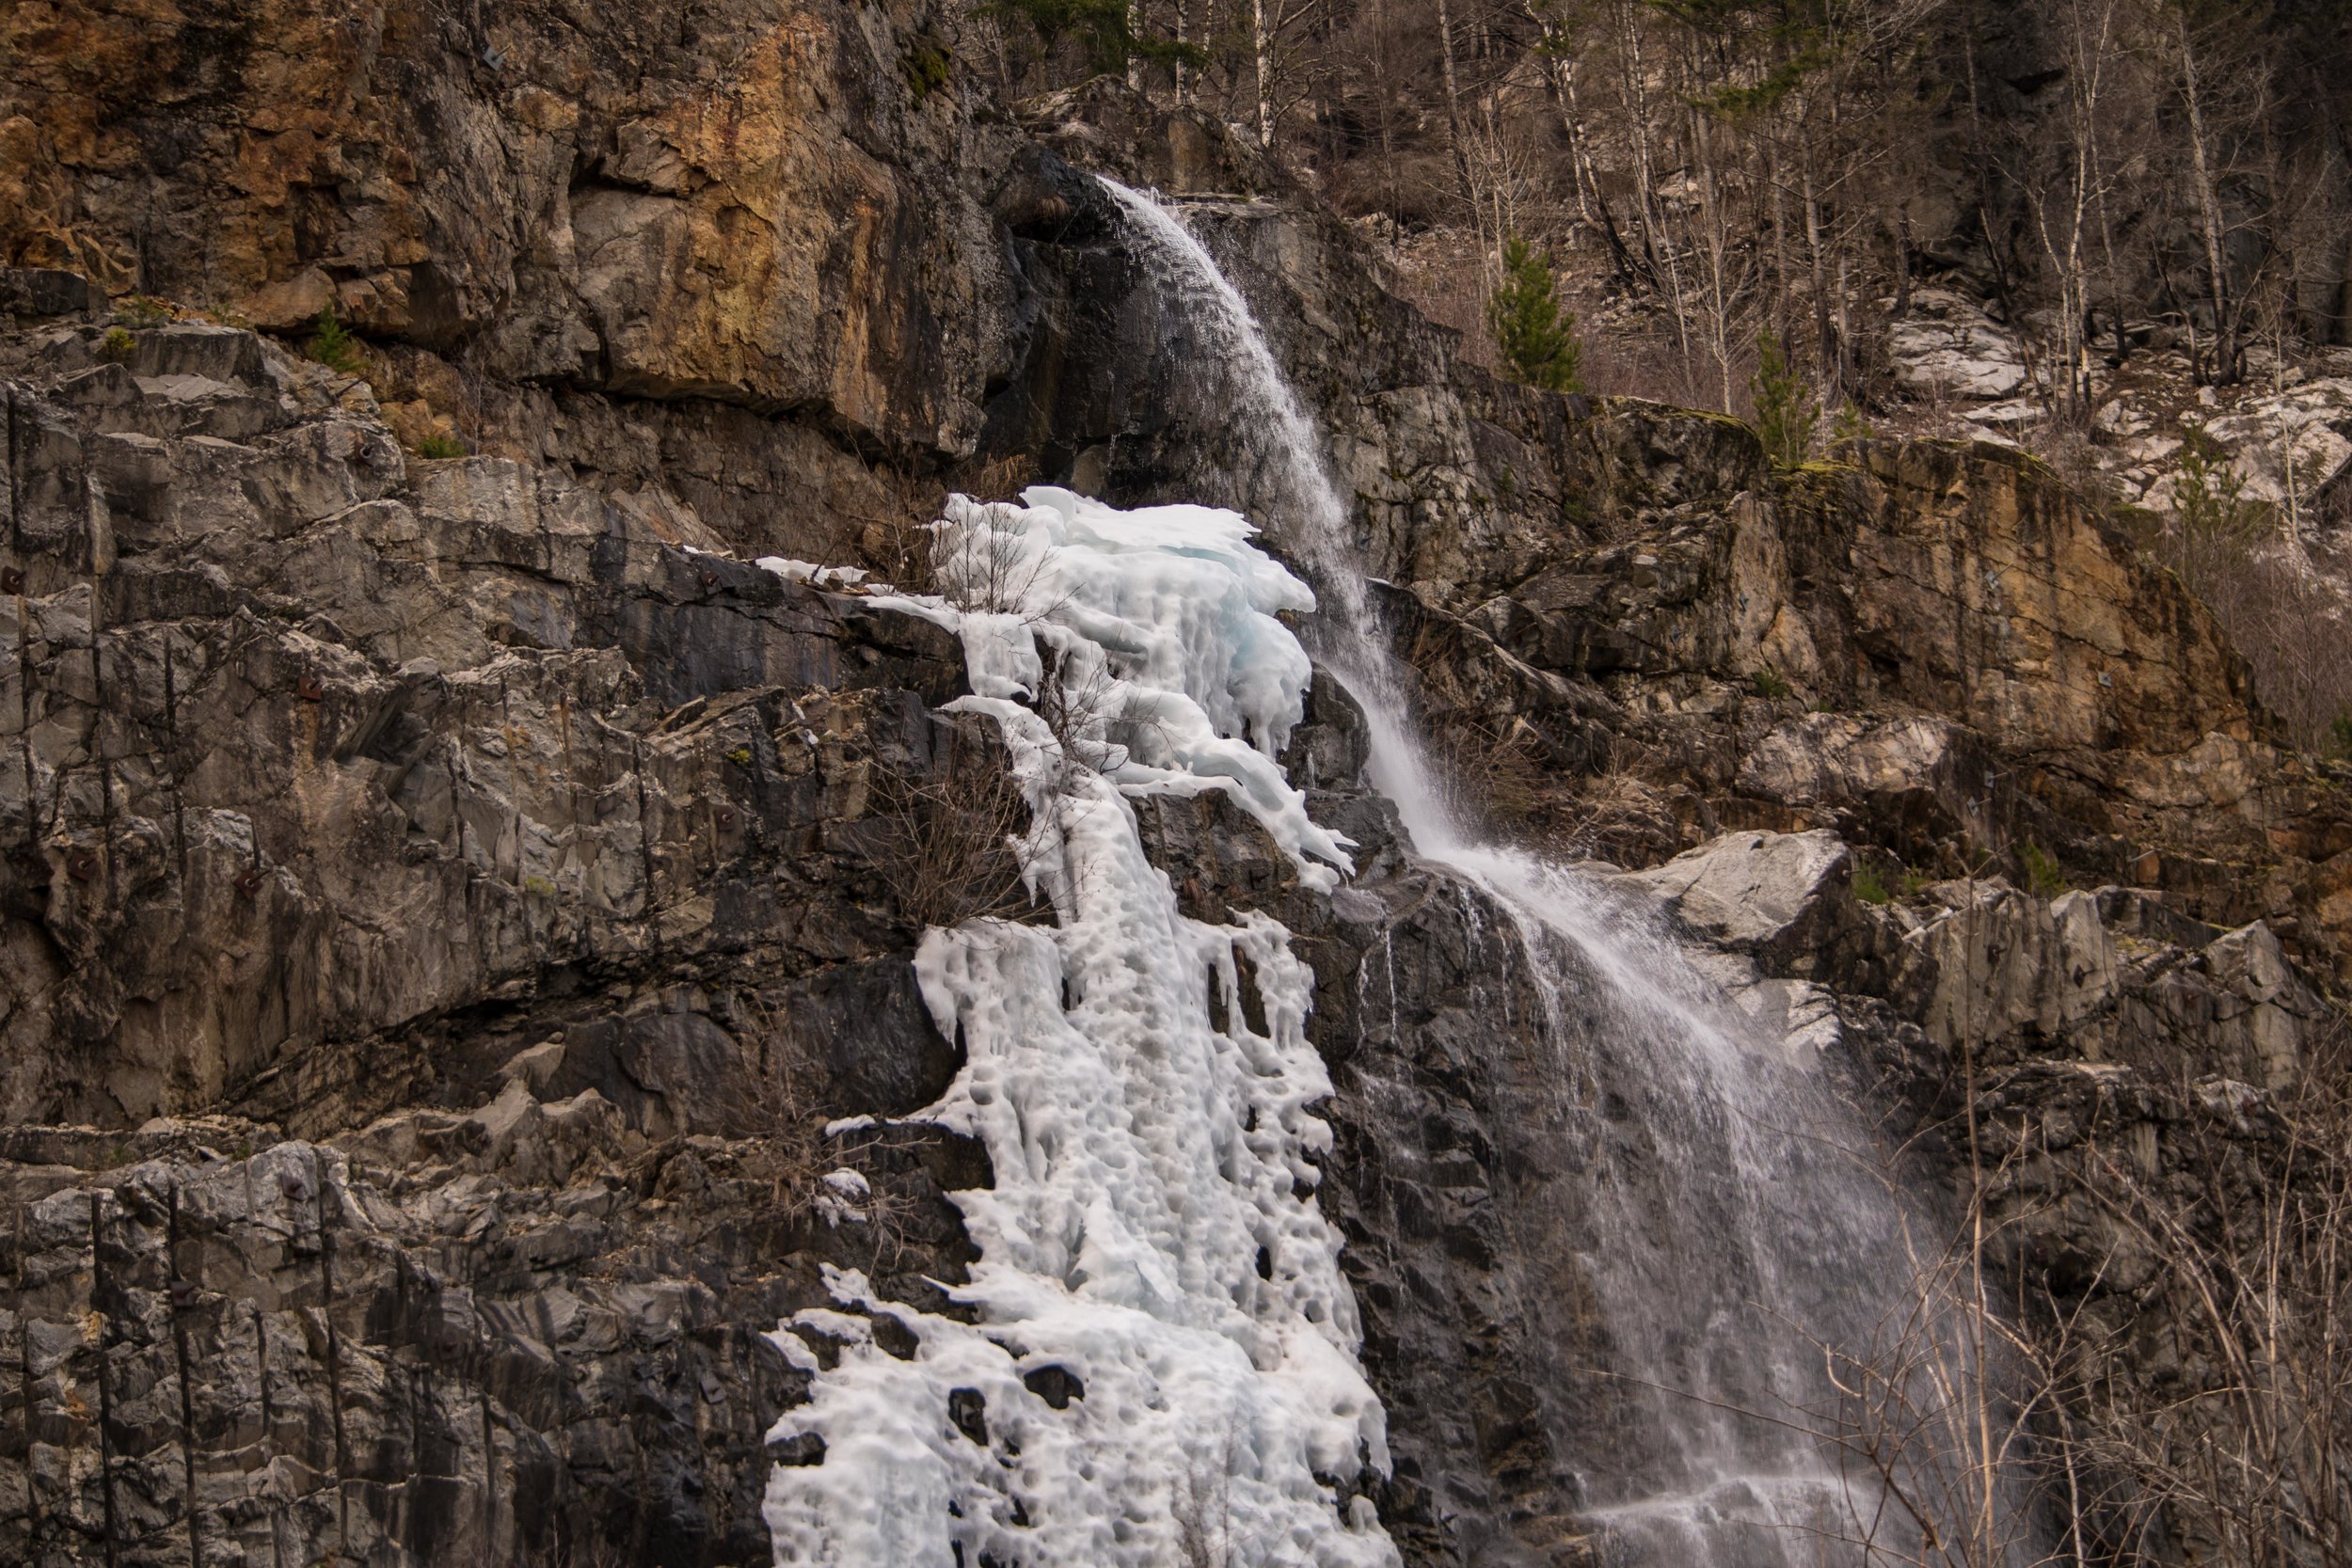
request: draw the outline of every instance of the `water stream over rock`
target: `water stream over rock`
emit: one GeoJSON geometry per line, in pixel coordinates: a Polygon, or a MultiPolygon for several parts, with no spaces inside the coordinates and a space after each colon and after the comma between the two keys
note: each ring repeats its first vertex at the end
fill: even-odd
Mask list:
{"type": "Polygon", "coordinates": [[[1180,217],[1150,197],[1112,184],[1109,189],[1135,224],[1168,311],[1205,359],[1232,429],[1255,436],[1248,507],[1304,566],[1323,601],[1308,645],[1361,705],[1371,736],[1371,782],[1396,806],[1415,851],[1475,886],[1507,912],[1544,997],[1573,1165],[1588,1172],[1589,1201],[1573,1248],[1597,1291],[1612,1366],[1561,1370],[1563,1383],[1597,1374],[1633,1387],[1637,1429],[1552,1433],[1555,1448],[1571,1455],[1612,1561],[1659,1564],[1837,1560],[1873,1499],[1850,1494],[1822,1434],[1836,1399],[1822,1373],[1822,1346],[1858,1347],[1908,1305],[1900,1209],[1878,1172],[1868,1129],[1836,1093],[1829,1059],[1836,1024],[1824,1006],[1792,1034],[1786,994],[1759,1024],[1716,981],[1756,991],[1754,974],[1700,975],[1651,905],[1606,868],[1561,866],[1480,838],[1467,827],[1409,720],[1408,684],[1380,624],[1348,513],[1326,472],[1313,423],[1287,384],[1247,303],[1180,217]]]}

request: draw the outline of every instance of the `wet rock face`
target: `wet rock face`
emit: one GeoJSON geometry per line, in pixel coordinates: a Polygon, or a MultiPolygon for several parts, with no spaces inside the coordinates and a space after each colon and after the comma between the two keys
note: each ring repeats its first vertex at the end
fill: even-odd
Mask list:
{"type": "MultiPolygon", "coordinates": [[[[334,403],[328,378],[242,332],[170,326],[133,364],[202,357],[219,388],[264,410],[241,442],[175,425],[174,389],[111,365],[8,385],[21,594],[0,603],[15,661],[7,710],[17,756],[0,790],[11,895],[56,959],[15,971],[7,1104],[13,1118],[133,1122],[295,1074],[302,1103],[330,1088],[304,1053],[491,999],[526,1004],[558,975],[674,970],[684,954],[783,947],[788,974],[875,959],[901,939],[882,913],[810,920],[809,901],[847,874],[820,847],[832,824],[866,816],[871,754],[926,769],[944,742],[927,710],[961,689],[960,651],[930,628],[711,554],[688,554],[564,475],[492,458],[412,466],[365,407],[334,403]],[[82,389],[101,376],[123,390],[93,410],[82,389]]],[[[70,368],[87,331],[44,341],[40,351],[70,368]]]]}
{"type": "MultiPolygon", "coordinates": [[[[2212,617],[2032,459],[1987,443],[1874,443],[1795,474],[1771,473],[1750,430],[1733,420],[1633,402],[1535,394],[1458,362],[1452,340],[1384,293],[1377,265],[1329,214],[1252,179],[1248,153],[1185,115],[1154,114],[1108,82],[1041,105],[1034,128],[1072,158],[1170,189],[1188,226],[1247,297],[1284,371],[1324,431],[1327,467],[1354,510],[1358,543],[1438,727],[1503,735],[1565,788],[1545,825],[1575,846],[1623,860],[1661,861],[1726,828],[1830,829],[1932,875],[1952,875],[1987,855],[2022,881],[2029,846],[2084,880],[2159,886],[2204,919],[2276,921],[2298,953],[2334,967],[2352,950],[2352,803],[2342,779],[2282,752],[2212,617]]],[[[1267,467],[1262,433],[1234,419],[1229,346],[1203,340],[1193,314],[1162,309],[1148,254],[1096,212],[1083,179],[1057,169],[1062,218],[1022,240],[1023,369],[993,406],[982,451],[1019,450],[1046,474],[1132,501],[1203,498],[1248,509],[1295,558],[1297,519],[1267,467]]]]}
{"type": "Polygon", "coordinates": [[[237,1119],[180,1122],[137,1134],[10,1132],[1,1151],[15,1210],[9,1292],[0,1323],[10,1352],[7,1483],[0,1485],[0,1540],[13,1563],[429,1562],[592,1560],[598,1551],[659,1562],[765,1561],[765,1431],[805,1381],[762,1336],[799,1305],[823,1298],[818,1263],[870,1270],[919,1299],[968,1256],[941,1189],[986,1181],[973,1153],[940,1135],[910,1132],[827,1156],[865,1174],[893,1207],[831,1226],[794,1195],[810,1180],[805,1155],[770,1140],[647,1139],[595,1090],[544,1103],[520,1083],[470,1116],[408,1112],[330,1146],[287,1141],[237,1119]]]}
{"type": "Polygon", "coordinates": [[[1386,1408],[1395,1470],[1375,1494],[1384,1525],[1412,1565],[1504,1561],[1572,1542],[1585,1490],[1575,1466],[1593,1447],[1563,1435],[1593,1431],[1612,1401],[1604,1380],[1564,1376],[1564,1369],[1605,1364],[1611,1350],[1576,1243],[1581,1174],[1541,982],[1508,913],[1484,891],[1416,858],[1389,804],[1362,791],[1360,719],[1345,693],[1321,676],[1285,761],[1294,778],[1319,777],[1310,806],[1356,840],[1357,876],[1328,897],[1303,891],[1252,821],[1215,800],[1147,802],[1140,816],[1154,861],[1187,869],[1177,885],[1192,914],[1216,918],[1233,906],[1267,909],[1284,923],[1317,980],[1309,1033],[1331,1068],[1336,1094],[1321,1112],[1336,1132],[1318,1199],[1346,1239],[1342,1258],[1364,1323],[1363,1362],[1386,1408]]]}
{"type": "MultiPolygon", "coordinates": [[[[13,36],[24,114],[1,125],[0,245],[0,375],[8,468],[0,609],[0,1559],[41,1564],[148,1563],[763,1562],[760,1492],[768,1426],[799,1387],[761,1333],[823,1294],[820,1264],[867,1269],[887,1294],[940,1309],[969,1252],[946,1194],[989,1179],[970,1145],[920,1127],[826,1140],[828,1119],[918,1111],[957,1066],[914,990],[907,815],[1000,768],[985,731],[935,711],[961,689],[960,649],[925,625],[745,565],[758,552],[883,563],[944,464],[970,456],[1122,498],[1252,501],[1253,434],[1223,419],[1214,356],[1168,313],[1087,165],[1181,192],[1319,419],[1431,720],[1506,720],[1548,781],[1648,793],[1621,848],[1768,1034],[1824,1037],[1927,1117],[1950,1109],[1953,1041],[1980,1036],[2013,1117],[2070,1117],[2124,1077],[2162,1155],[2159,1076],[2190,1064],[2235,1116],[2299,1070],[2327,1010],[2295,960],[2344,952],[2352,875],[2341,782],[2273,752],[2211,626],[2015,458],[1939,445],[1873,450],[1850,469],[1775,480],[1743,426],[1645,404],[1554,398],[1490,382],[1380,287],[1376,265],[1214,123],[1150,115],[1106,82],[1011,126],[978,115],[929,11],[736,5],[690,16],[228,12],[13,36]],[[1858,851],[1949,873],[2031,843],[2137,889],[2036,897],[1988,876],[1875,910],[1853,895],[1858,851]],[[373,338],[369,384],[242,328],[184,317],[108,341],[103,297],[137,287],[298,332],[327,302],[373,338]],[[426,462],[408,444],[461,412],[477,456],[426,462]],[[832,1212],[814,1195],[836,1167],[866,1178],[871,1201],[832,1212]],[[76,58],[146,95],[83,93],[76,58]]],[[[1359,877],[1326,898],[1220,799],[1139,801],[1144,835],[1191,913],[1273,912],[1318,980],[1312,1031],[1336,1082],[1321,1202],[1343,1230],[1398,1466],[1378,1505],[1410,1563],[1560,1560],[1591,1493],[1666,1462],[1622,1384],[1583,1260],[1598,1139],[1629,1137],[1625,1100],[1568,1101],[1560,1042],[1603,1038],[1485,894],[1421,862],[1365,782],[1361,714],[1323,677],[1286,763],[1359,850],[1359,877]]]]}

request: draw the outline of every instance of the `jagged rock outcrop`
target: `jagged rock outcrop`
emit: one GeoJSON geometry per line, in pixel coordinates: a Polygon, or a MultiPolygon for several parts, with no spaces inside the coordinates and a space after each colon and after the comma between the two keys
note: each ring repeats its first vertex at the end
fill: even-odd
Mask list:
{"type": "MultiPolygon", "coordinates": [[[[1301,198],[1236,200],[1231,191],[1279,187],[1222,128],[1179,113],[1138,136],[1139,107],[1108,83],[1052,105],[1081,123],[1044,126],[1055,144],[1129,178],[1170,180],[1193,224],[1250,298],[1287,372],[1318,414],[1372,573],[1392,582],[1388,619],[1427,681],[1427,709],[1584,786],[1541,825],[1619,858],[1661,859],[1727,827],[1829,828],[1948,876],[1988,854],[2022,880],[2028,847],[2083,879],[2163,887],[2203,919],[2272,919],[2299,954],[2334,967],[2352,945],[2352,804],[2342,769],[2296,756],[2251,697],[2243,666],[2206,610],[2042,463],[1989,443],[1864,442],[1840,462],[1776,474],[1743,424],[1637,402],[1534,394],[1462,363],[1447,336],[1383,292],[1380,269],[1340,222],[1301,198]],[[1172,165],[1151,150],[1181,143],[1188,151],[1172,165]]],[[[1056,476],[1082,472],[1120,496],[1183,493],[1246,501],[1261,460],[1223,414],[1232,392],[1189,318],[1089,306],[1106,287],[1133,290],[1147,268],[1097,219],[1027,242],[1023,287],[1039,300],[1030,328],[1031,407],[1053,440],[996,426],[1056,476]]]]}
{"type": "Polygon", "coordinates": [[[826,1143],[828,1116],[905,1113],[935,1097],[954,1065],[914,994],[893,847],[927,787],[997,768],[980,736],[930,711],[962,688],[960,650],[931,627],[731,560],[691,516],[650,515],[546,468],[491,457],[424,463],[402,451],[364,389],[245,330],[184,322],[140,330],[119,358],[96,359],[103,328],[68,316],[8,341],[8,686],[6,1108],[12,1294],[0,1321],[15,1366],[0,1535],[12,1560],[82,1562],[110,1535],[125,1561],[540,1560],[617,1544],[663,1560],[753,1560],[763,1551],[761,1438],[793,1376],[758,1336],[821,1292],[818,1259],[884,1270],[916,1300],[955,1277],[967,1245],[941,1191],[985,1182],[985,1162],[949,1135],[914,1130],[826,1143]],[[824,1214],[815,1184],[836,1165],[866,1181],[871,1212],[824,1214]]]}
{"type": "Polygon", "coordinates": [[[758,0],[671,19],[541,6],[460,13],[378,3],[330,17],[299,7],[235,6],[166,17],[129,8],[19,14],[10,28],[0,251],[11,264],[71,268],[115,294],[139,291],[236,313],[267,329],[302,329],[330,305],[351,325],[431,353],[463,350],[463,374],[497,382],[809,410],[875,442],[918,451],[969,442],[1004,317],[1003,272],[984,204],[987,165],[1008,150],[952,59],[946,19],[922,5],[865,11],[758,0]]]}

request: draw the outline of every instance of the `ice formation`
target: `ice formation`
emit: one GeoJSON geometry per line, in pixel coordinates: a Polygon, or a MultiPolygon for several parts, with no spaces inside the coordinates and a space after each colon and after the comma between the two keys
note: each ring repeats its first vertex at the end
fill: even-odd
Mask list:
{"type": "Polygon", "coordinates": [[[877,599],[960,632],[975,696],[963,707],[1008,717],[1026,702],[1045,709],[1072,764],[1101,772],[1130,792],[1194,793],[1222,787],[1269,831],[1309,885],[1327,890],[1350,865],[1345,839],[1313,823],[1276,760],[1299,719],[1311,671],[1307,654],[1277,614],[1311,612],[1316,599],[1306,584],[1248,542],[1256,529],[1232,511],[1176,504],[1121,512],[1060,487],[1030,487],[1020,505],[949,498],[933,553],[942,595],[877,599]]]}
{"type": "Polygon", "coordinates": [[[981,1257],[957,1296],[976,1310],[971,1324],[880,1300],[856,1273],[827,1275],[841,1309],[803,1312],[775,1340],[794,1363],[817,1371],[811,1338],[835,1340],[839,1358],[772,1435],[822,1437],[822,1462],[775,1470],[765,1506],[780,1563],[868,1568],[947,1568],[991,1561],[1034,1568],[1142,1568],[1192,1561],[1353,1568],[1398,1560],[1353,1479],[1388,1465],[1383,1414],[1359,1366],[1356,1307],[1337,1261],[1339,1239],[1311,1198],[1329,1130],[1308,1110],[1330,1084],[1303,1030],[1312,982],[1279,924],[1256,914],[1221,927],[1182,916],[1168,878],[1145,859],[1129,796],[1226,788],[1283,844],[1305,879],[1327,886],[1345,843],[1312,824],[1274,758],[1300,715],[1310,665],[1278,613],[1313,608],[1306,586],[1249,543],[1251,527],[1235,514],[1185,506],[1121,513],[1063,490],[1031,489],[1021,506],[952,500],[936,540],[940,596],[879,600],[949,626],[962,637],[974,694],[955,705],[998,723],[1034,817],[1023,856],[1054,926],[980,920],[926,933],[915,961],[922,992],[942,1031],[963,1040],[966,1065],[943,1101],[922,1115],[983,1141],[996,1185],[956,1196],[981,1257]],[[897,1318],[918,1348],[903,1361],[875,1344],[872,1317],[897,1318]]]}

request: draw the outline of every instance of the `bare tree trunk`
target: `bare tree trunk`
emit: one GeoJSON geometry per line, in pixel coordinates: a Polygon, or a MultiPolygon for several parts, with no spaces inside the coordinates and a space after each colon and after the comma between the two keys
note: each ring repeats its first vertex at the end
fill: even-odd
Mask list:
{"type": "Polygon", "coordinates": [[[2106,192],[2103,187],[2099,203],[2101,239],[2106,264],[2116,363],[2120,366],[2129,356],[2121,274],[2116,261],[2110,208],[2106,192]]]}
{"type": "Polygon", "coordinates": [[[2347,231],[2332,314],[2331,342],[2339,345],[2352,344],[2352,231],[2347,231]]]}
{"type": "Polygon", "coordinates": [[[1180,50],[1172,64],[1174,104],[1181,109],[1189,103],[1187,69],[1182,55],[1183,47],[1189,42],[1189,0],[1175,0],[1175,39],[1180,50]]]}
{"type": "Polygon", "coordinates": [[[2175,10],[2174,17],[2189,124],[2193,174],[2208,269],[2214,317],[2215,344],[2212,380],[2233,384],[2238,377],[2237,356],[2223,250],[2223,221],[2218,195],[2210,166],[2205,138],[2203,101],[2185,10],[2175,10]]]}
{"type": "Polygon", "coordinates": [[[2094,30],[2084,15],[2085,0],[2074,0],[2070,20],[2070,96],[2075,145],[2065,242],[2062,253],[2047,243],[2061,286],[2060,356],[2068,381],[2062,409],[2078,417],[2088,415],[2090,400],[2090,346],[2094,328],[2085,241],[2093,198],[2098,199],[2104,215],[2106,180],[2099,153],[2098,135],[2113,23],[2113,0],[2101,0],[2094,30]]]}
{"type": "Polygon", "coordinates": [[[1547,81],[1553,94],[1567,141],[1572,190],[1581,223],[1588,228],[1594,225],[1589,162],[1585,150],[1586,140],[1577,102],[1574,75],[1575,61],[1566,36],[1560,31],[1540,0],[1523,0],[1528,16],[1542,31],[1541,50],[1547,81]]]}
{"type": "Polygon", "coordinates": [[[1782,179],[1778,156],[1774,155],[1768,166],[1767,182],[1771,194],[1771,222],[1774,276],[1774,293],[1772,329],[1786,342],[1790,312],[1789,281],[1788,226],[1786,209],[1786,188],[1782,179]]]}
{"type": "Polygon", "coordinates": [[[1656,222],[1656,197],[1645,71],[1641,46],[1640,8],[1630,0],[1620,0],[1617,10],[1621,39],[1621,57],[1625,79],[1625,102],[1633,120],[1638,219],[1644,253],[1654,272],[1659,263],[1660,251],[1656,222]]]}
{"type": "Polygon", "coordinates": [[[1851,402],[1856,374],[1850,310],[1850,265],[1848,257],[1841,255],[1838,261],[1836,328],[1838,355],[1836,366],[1836,388],[1840,395],[1851,402]]]}
{"type": "Polygon", "coordinates": [[[1820,205],[1809,149],[1803,175],[1802,194],[1808,251],[1820,370],[1824,376],[1836,375],[1837,350],[1831,315],[1831,298],[1827,278],[1820,205]]]}
{"type": "Polygon", "coordinates": [[[1896,273],[1896,293],[1892,318],[1899,321],[1907,317],[1911,308],[1911,272],[1909,261],[1912,245],[1911,229],[1907,207],[1899,207],[1897,213],[1897,228],[1895,250],[1896,273]]]}
{"type": "Polygon", "coordinates": [[[1133,52],[1132,44],[1140,37],[1143,24],[1142,16],[1142,0],[1129,0],[1126,14],[1126,28],[1130,48],[1126,61],[1125,73],[1126,84],[1131,91],[1141,92],[1143,85],[1141,56],[1133,52]]]}
{"type": "Polygon", "coordinates": [[[1474,225],[1478,220],[1479,205],[1469,167],[1460,111],[1456,58],[1448,0],[1436,0],[1441,57],[1443,87],[1450,146],[1462,195],[1471,211],[1474,225]]]}
{"type": "Polygon", "coordinates": [[[1267,23],[1266,0],[1252,0],[1257,122],[1262,146],[1270,149],[1274,144],[1273,83],[1273,41],[1267,23]]]}
{"type": "Polygon", "coordinates": [[[1389,241],[1392,258],[1396,253],[1401,229],[1401,216],[1393,130],[1394,102],[1391,67],[1391,38],[1384,0],[1369,0],[1373,32],[1370,63],[1380,143],[1382,177],[1390,223],[1389,241]]]}

